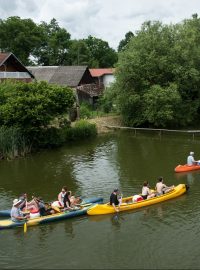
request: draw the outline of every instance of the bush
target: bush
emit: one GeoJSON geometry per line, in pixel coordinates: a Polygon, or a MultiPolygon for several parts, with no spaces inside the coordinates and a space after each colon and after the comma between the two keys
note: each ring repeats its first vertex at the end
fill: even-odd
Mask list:
{"type": "Polygon", "coordinates": [[[92,118],[92,109],[90,105],[86,103],[82,103],[80,106],[80,118],[83,119],[88,119],[92,118]]]}
{"type": "Polygon", "coordinates": [[[84,120],[79,120],[81,121],[76,122],[75,126],[70,128],[66,129],[65,130],[66,141],[73,141],[87,138],[96,137],[97,133],[96,125],[94,124],[88,123],[88,122],[84,120]]]}

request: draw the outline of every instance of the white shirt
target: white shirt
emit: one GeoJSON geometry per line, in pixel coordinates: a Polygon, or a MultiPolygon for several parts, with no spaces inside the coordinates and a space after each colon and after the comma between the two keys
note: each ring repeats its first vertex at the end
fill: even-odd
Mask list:
{"type": "Polygon", "coordinates": [[[163,188],[164,188],[167,186],[161,182],[158,182],[156,185],[156,189],[159,194],[162,194],[163,192],[163,188]]]}
{"type": "Polygon", "coordinates": [[[191,155],[189,155],[187,159],[187,165],[190,166],[194,165],[194,163],[195,161],[193,156],[191,155]]]}
{"type": "Polygon", "coordinates": [[[145,196],[150,194],[150,190],[147,186],[143,186],[142,191],[142,196],[145,196]]]}

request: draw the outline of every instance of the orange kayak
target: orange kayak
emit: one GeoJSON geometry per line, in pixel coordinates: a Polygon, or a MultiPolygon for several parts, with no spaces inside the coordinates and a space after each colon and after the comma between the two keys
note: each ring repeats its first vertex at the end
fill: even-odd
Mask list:
{"type": "Polygon", "coordinates": [[[184,165],[179,165],[175,168],[175,172],[187,172],[196,170],[200,170],[200,165],[192,165],[190,166],[186,164],[184,165]]]}

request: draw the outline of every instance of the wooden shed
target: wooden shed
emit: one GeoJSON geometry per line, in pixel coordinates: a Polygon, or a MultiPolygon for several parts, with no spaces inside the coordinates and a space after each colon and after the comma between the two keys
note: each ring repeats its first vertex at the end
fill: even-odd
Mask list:
{"type": "Polygon", "coordinates": [[[30,82],[34,79],[34,75],[27,69],[13,53],[0,53],[0,81],[11,80],[19,81],[30,82]]]}

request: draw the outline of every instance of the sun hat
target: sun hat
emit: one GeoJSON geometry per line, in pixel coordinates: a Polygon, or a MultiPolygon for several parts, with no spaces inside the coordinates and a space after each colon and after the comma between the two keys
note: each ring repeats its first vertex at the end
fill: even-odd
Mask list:
{"type": "Polygon", "coordinates": [[[21,203],[23,201],[16,199],[14,199],[13,202],[13,206],[15,206],[21,203]]]}
{"type": "Polygon", "coordinates": [[[190,152],[190,155],[194,155],[194,152],[190,152]]]}

